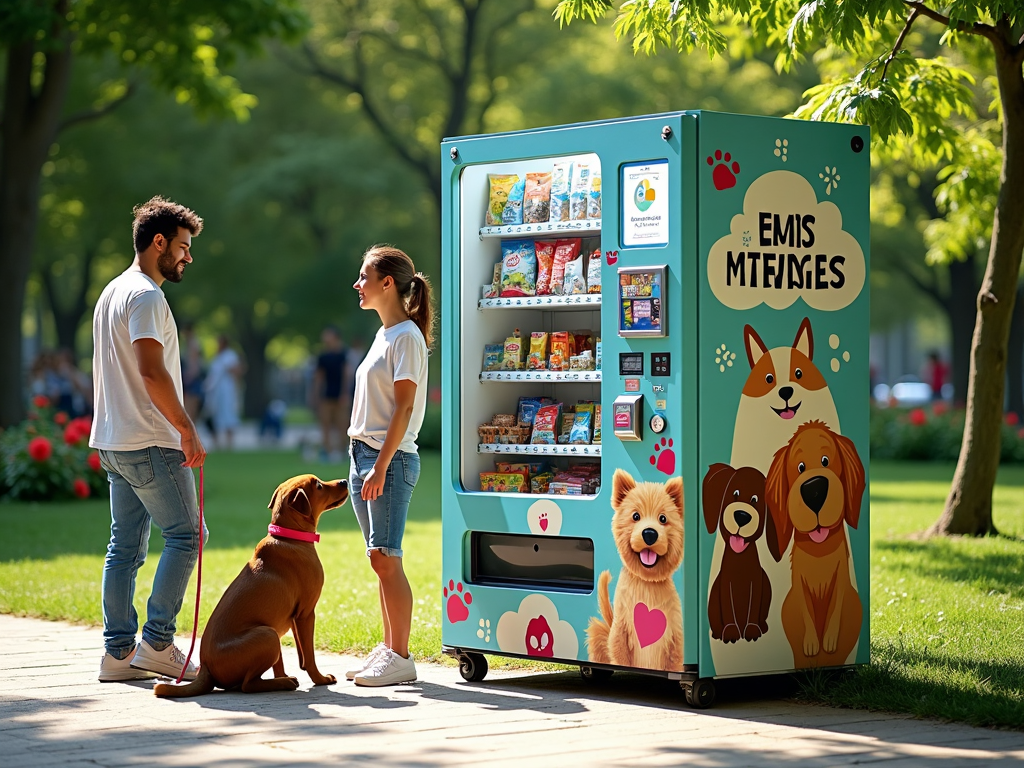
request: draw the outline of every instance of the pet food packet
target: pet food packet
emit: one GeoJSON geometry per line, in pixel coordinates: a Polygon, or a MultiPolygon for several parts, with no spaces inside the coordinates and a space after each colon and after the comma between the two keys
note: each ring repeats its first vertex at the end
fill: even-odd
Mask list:
{"type": "Polygon", "coordinates": [[[507,338],[504,344],[502,366],[502,370],[523,370],[525,366],[525,351],[518,327],[511,336],[507,338]]]}
{"type": "Polygon", "coordinates": [[[588,263],[586,280],[587,284],[587,292],[593,294],[601,294],[601,252],[599,248],[591,252],[588,263]]]}
{"type": "Polygon", "coordinates": [[[591,431],[593,416],[593,405],[586,404],[584,405],[577,405],[573,422],[570,429],[569,440],[569,444],[589,444],[591,440],[591,431]]]}
{"type": "Polygon", "coordinates": [[[552,172],[544,173],[527,173],[526,178],[523,209],[523,223],[546,223],[549,219],[552,172]]]}
{"type": "Polygon", "coordinates": [[[530,350],[528,356],[528,370],[546,370],[547,366],[548,348],[548,332],[533,332],[531,335],[530,350]]]}
{"type": "Polygon", "coordinates": [[[580,483],[558,482],[551,481],[549,484],[547,493],[557,495],[582,495],[584,486],[580,483]]]}
{"type": "Polygon", "coordinates": [[[488,174],[490,188],[488,205],[485,217],[485,226],[497,226],[503,224],[503,212],[511,190],[519,178],[517,174],[488,174]]]}
{"type": "Polygon", "coordinates": [[[565,265],[562,294],[565,295],[577,295],[587,293],[587,287],[584,275],[583,256],[581,255],[565,265]]]}
{"type": "Polygon", "coordinates": [[[562,355],[558,354],[553,354],[549,356],[548,363],[548,371],[564,371],[564,361],[562,355]]]}
{"type": "Polygon", "coordinates": [[[586,329],[579,329],[571,332],[575,346],[575,354],[578,355],[587,350],[593,351],[594,347],[592,330],[586,329]]]}
{"type": "Polygon", "coordinates": [[[590,168],[588,164],[580,163],[574,163],[572,169],[570,187],[570,209],[569,216],[570,220],[587,220],[588,196],[590,188],[590,168]]]}
{"type": "Polygon", "coordinates": [[[568,443],[572,425],[575,417],[575,410],[571,407],[563,412],[559,426],[559,430],[558,443],[564,444],[568,443]]]}
{"type": "Polygon", "coordinates": [[[500,294],[502,263],[502,261],[497,261],[494,266],[491,284],[484,293],[484,298],[497,298],[500,294]]]}
{"type": "Polygon", "coordinates": [[[545,404],[539,398],[520,397],[518,405],[516,419],[519,426],[532,426],[537,410],[545,404]]]}
{"type": "Polygon", "coordinates": [[[581,238],[570,238],[556,241],[551,276],[551,294],[561,295],[563,290],[565,266],[580,254],[581,238]]]}
{"type": "Polygon", "coordinates": [[[601,444],[601,403],[595,403],[594,406],[593,429],[592,444],[601,444]]]}
{"type": "Polygon", "coordinates": [[[560,331],[562,332],[552,332],[550,335],[550,353],[552,356],[556,355],[560,356],[563,360],[567,360],[569,356],[569,349],[568,332],[560,331]]]}
{"type": "Polygon", "coordinates": [[[525,187],[525,179],[518,179],[508,192],[508,196],[502,214],[502,219],[501,223],[505,225],[517,225],[523,223],[523,206],[525,187]]]}
{"type": "Polygon", "coordinates": [[[531,492],[535,494],[542,494],[548,492],[549,485],[554,476],[554,474],[550,472],[544,472],[531,477],[531,492]]]}
{"type": "Polygon", "coordinates": [[[531,444],[556,444],[556,431],[558,427],[561,414],[561,405],[554,404],[541,407],[537,412],[534,421],[531,439],[531,444]]]}
{"type": "Polygon", "coordinates": [[[536,295],[548,295],[551,291],[551,276],[555,246],[555,241],[541,241],[539,240],[534,242],[537,266],[536,295]]]}
{"type": "Polygon", "coordinates": [[[597,337],[595,341],[595,370],[601,370],[602,362],[602,343],[600,337],[597,337]]]}
{"type": "Polygon", "coordinates": [[[549,221],[554,222],[568,221],[570,212],[570,178],[572,163],[557,163],[553,166],[550,196],[550,210],[549,221]]]}
{"type": "Polygon", "coordinates": [[[501,370],[504,352],[504,345],[499,343],[485,345],[483,371],[494,371],[501,370]]]}
{"type": "Polygon", "coordinates": [[[587,203],[587,219],[600,219],[602,215],[601,188],[601,177],[600,172],[596,171],[590,175],[590,182],[587,203]]]}
{"type": "Polygon", "coordinates": [[[500,297],[533,296],[536,292],[537,261],[532,240],[507,240],[502,242],[502,252],[503,256],[500,297]]]}

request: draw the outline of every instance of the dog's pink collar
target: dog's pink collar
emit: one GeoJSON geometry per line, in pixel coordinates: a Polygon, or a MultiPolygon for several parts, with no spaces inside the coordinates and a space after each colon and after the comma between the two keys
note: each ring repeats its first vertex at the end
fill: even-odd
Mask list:
{"type": "Polygon", "coordinates": [[[320,537],[319,533],[301,531],[272,524],[271,523],[268,527],[268,533],[276,537],[292,539],[314,543],[320,541],[320,537]]]}

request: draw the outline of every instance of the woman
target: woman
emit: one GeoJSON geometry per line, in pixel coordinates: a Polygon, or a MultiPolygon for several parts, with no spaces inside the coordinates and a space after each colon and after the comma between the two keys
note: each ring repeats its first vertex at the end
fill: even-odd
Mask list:
{"type": "Polygon", "coordinates": [[[230,346],[230,341],[224,334],[218,337],[218,352],[210,364],[208,373],[204,381],[205,405],[212,418],[216,441],[219,447],[222,443],[229,451],[232,447],[234,430],[239,426],[239,380],[243,372],[243,365],[239,356],[230,346]]]}
{"type": "Polygon", "coordinates": [[[366,251],[355,287],[361,309],[377,311],[382,324],[356,373],[350,428],[350,495],[372,567],[377,576],[385,640],[373,650],[362,667],[345,674],[358,685],[381,686],[415,681],[416,668],[408,647],[412,615],[412,592],[403,568],[401,547],[411,496],[421,470],[416,441],[424,417],[427,389],[427,354],[431,342],[432,311],[429,282],[402,250],[388,246],[375,246],[366,251]]]}

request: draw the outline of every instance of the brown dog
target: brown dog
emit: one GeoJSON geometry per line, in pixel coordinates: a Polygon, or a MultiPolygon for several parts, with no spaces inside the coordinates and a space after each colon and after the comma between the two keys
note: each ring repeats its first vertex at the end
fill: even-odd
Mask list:
{"type": "Polygon", "coordinates": [[[312,475],[301,475],[282,483],[274,492],[269,507],[273,511],[271,523],[284,530],[266,536],[257,546],[253,556],[224,593],[209,619],[201,643],[201,665],[196,679],[187,685],[157,684],[154,689],[157,696],[182,697],[205,694],[217,687],[252,692],[294,690],[300,685],[294,676],[285,676],[279,639],[290,629],[296,644],[301,668],[307,672],[315,685],[334,684],[335,676],[321,674],[315,664],[313,647],[315,611],[325,577],[313,541],[293,538],[296,533],[310,540],[314,536],[319,517],[324,511],[341,506],[348,498],[347,480],[324,483],[312,475]],[[262,679],[263,672],[273,667],[273,679],[262,679]]]}
{"type": "Polygon", "coordinates": [[[647,482],[637,483],[623,470],[617,468],[612,481],[613,534],[623,565],[615,592],[613,613],[608,587],[612,577],[608,570],[601,573],[598,585],[598,600],[601,618],[592,617],[587,628],[590,661],[644,669],[681,671],[683,662],[683,647],[681,603],[672,576],[682,563],[684,547],[683,478],[673,478],[664,483],[647,482]]]}
{"type": "Polygon", "coordinates": [[[771,540],[776,539],[771,517],[766,513],[765,476],[753,467],[734,468],[722,462],[711,465],[703,481],[702,495],[704,520],[709,533],[719,533],[726,545],[719,573],[712,586],[708,601],[708,615],[712,638],[731,644],[742,638],[754,642],[768,630],[767,620],[772,594],[770,580],[760,564],[756,543],[767,527],[771,530],[771,540]]]}
{"type": "Polygon", "coordinates": [[[857,527],[865,484],[865,472],[854,445],[849,439],[835,433],[819,420],[801,424],[786,445],[776,453],[767,477],[767,498],[775,529],[769,532],[769,550],[780,561],[792,538],[792,586],[784,601],[781,614],[784,630],[793,651],[795,668],[843,666],[859,638],[862,621],[862,603],[850,576],[850,550],[844,522],[852,528],[857,527]],[[771,541],[773,533],[777,533],[777,541],[771,541]]]}

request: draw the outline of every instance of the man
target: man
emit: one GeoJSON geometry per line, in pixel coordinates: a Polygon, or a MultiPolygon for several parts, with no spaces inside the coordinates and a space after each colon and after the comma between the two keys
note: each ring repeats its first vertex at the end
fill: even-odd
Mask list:
{"type": "MultiPolygon", "coordinates": [[[[133,680],[163,675],[176,678],[185,664],[185,656],[173,643],[177,615],[197,557],[200,532],[193,469],[203,465],[206,453],[193,423],[184,409],[177,327],[161,288],[165,281],[180,282],[191,259],[191,239],[202,231],[203,220],[189,209],[158,196],[135,208],[133,230],[135,257],[133,264],[107,285],[96,304],[93,323],[94,418],[89,446],[96,448],[109,479],[111,495],[111,537],[104,565],[102,588],[105,652],[99,672],[99,681],[133,680]],[[138,617],[133,605],[137,572],[146,558],[152,522],[161,529],[165,542],[155,576],[140,644],[136,644],[138,617]]],[[[195,679],[196,666],[190,662],[183,678],[195,679]]]]}
{"type": "Polygon", "coordinates": [[[322,333],[321,338],[323,349],[317,360],[313,386],[322,432],[322,460],[340,461],[342,453],[347,452],[348,435],[347,435],[352,404],[351,393],[344,376],[346,369],[346,356],[338,329],[328,326],[322,333]],[[337,431],[337,453],[331,450],[332,444],[331,433],[337,431]]]}

